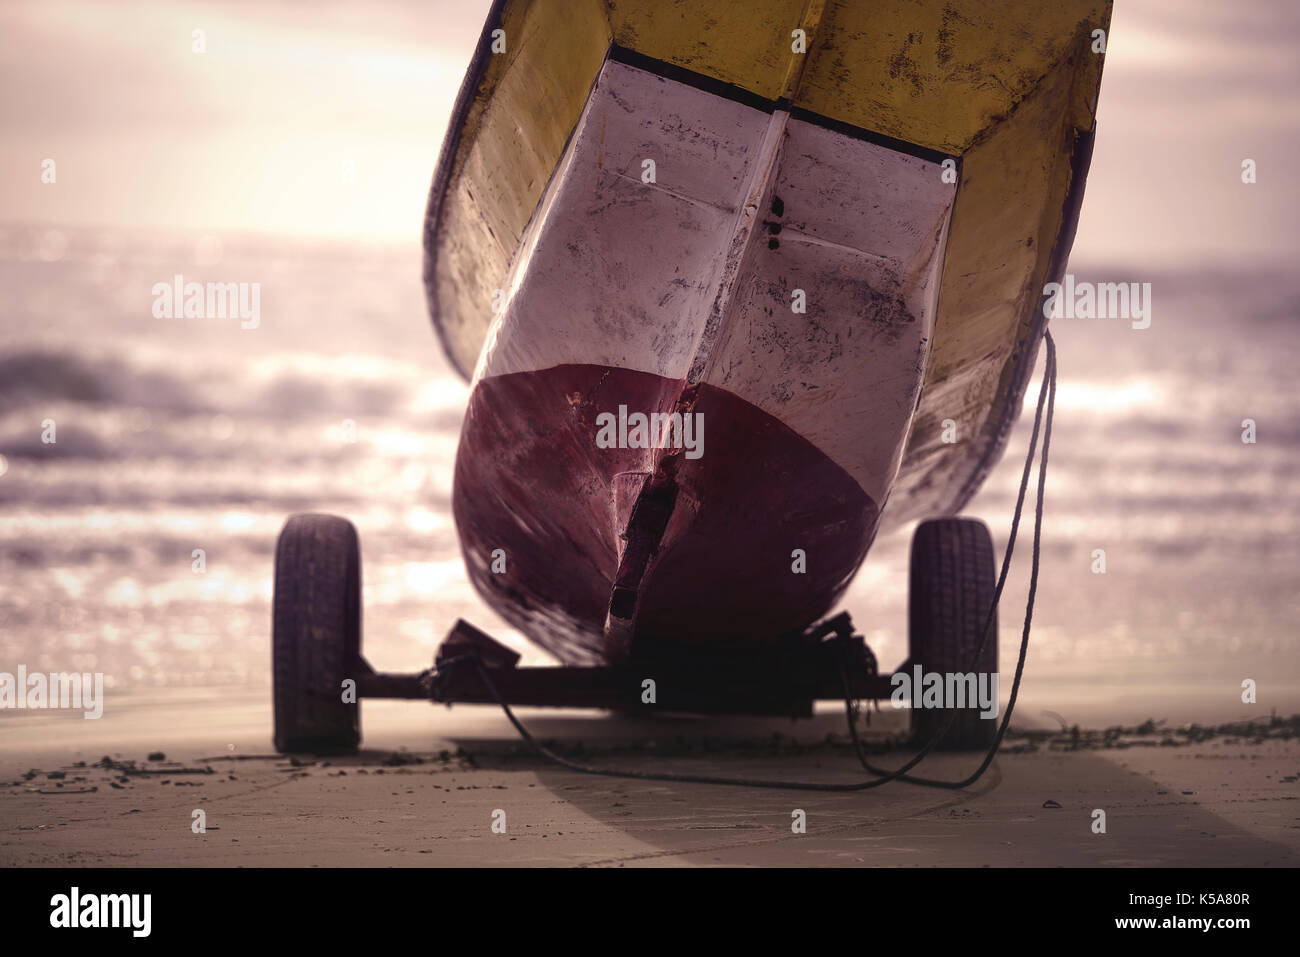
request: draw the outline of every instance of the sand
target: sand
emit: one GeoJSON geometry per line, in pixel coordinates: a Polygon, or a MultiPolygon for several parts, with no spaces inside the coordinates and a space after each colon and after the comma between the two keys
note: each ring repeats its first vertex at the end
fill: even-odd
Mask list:
{"type": "MultiPolygon", "coordinates": [[[[354,756],[290,759],[271,753],[269,705],[261,694],[188,691],[133,700],[95,721],[53,712],[9,713],[0,724],[0,865],[216,866],[737,865],[942,866],[1294,866],[1300,863],[1300,743],[1293,723],[1262,737],[1127,734],[1109,743],[1084,737],[1076,751],[1068,733],[1009,739],[989,774],[968,791],[948,792],[897,784],[857,794],[774,791],[592,777],[551,765],[526,752],[496,709],[381,702],[364,705],[364,749],[354,756]],[[1094,808],[1106,813],[1106,834],[1093,833],[1094,808]],[[804,811],[807,833],[792,833],[795,811],[804,811]],[[192,831],[195,810],[205,812],[206,833],[192,831]]],[[[540,736],[565,741],[566,753],[603,766],[824,781],[860,780],[852,754],[840,741],[843,717],[832,709],[808,721],[677,718],[651,721],[573,712],[524,711],[521,716],[540,736]]],[[[971,755],[942,755],[923,765],[933,777],[964,776],[978,761],[971,755]]],[[[873,742],[901,731],[906,716],[886,712],[873,717],[873,742]]],[[[880,754],[876,763],[893,767],[902,752],[880,754]]]]}

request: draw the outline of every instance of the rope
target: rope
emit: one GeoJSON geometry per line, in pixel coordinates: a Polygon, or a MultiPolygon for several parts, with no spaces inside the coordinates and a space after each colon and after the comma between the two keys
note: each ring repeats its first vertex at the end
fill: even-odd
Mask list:
{"type": "MultiPolygon", "coordinates": [[[[994,759],[1008,728],[1017,699],[1027,653],[1040,562],[1041,528],[1047,466],[1056,389],[1056,354],[1054,341],[1049,333],[1045,333],[1047,356],[1030,443],[1012,522],[1012,527],[990,611],[979,646],[973,654],[968,671],[972,671],[990,636],[992,621],[1003,591],[1015,542],[1041,419],[1043,423],[1043,447],[1039,467],[1029,589],[1016,671],[1005,715],[993,742],[980,766],[968,777],[959,781],[945,781],[905,776],[898,778],[914,784],[945,789],[961,789],[974,783],[983,775],[994,759]],[[1046,416],[1043,420],[1044,397],[1046,397],[1046,416]]],[[[871,765],[860,741],[854,722],[850,716],[849,732],[860,762],[865,770],[878,776],[891,775],[898,777],[897,772],[888,772],[871,765]]],[[[947,734],[957,715],[953,711],[942,731],[931,741],[931,746],[947,734]]],[[[846,694],[850,694],[847,673],[842,671],[846,694]]]]}
{"type": "Polygon", "coordinates": [[[994,760],[1011,720],[1020,687],[1028,646],[1040,564],[1041,531],[1047,467],[1056,389],[1056,348],[1050,333],[1045,333],[1047,358],[1008,541],[994,595],[978,649],[973,653],[969,670],[973,669],[992,633],[992,624],[1006,583],[1041,428],[1043,444],[1039,467],[1034,519],[1031,572],[1023,628],[1015,676],[1005,714],[993,742],[979,767],[964,780],[944,781],[911,776],[907,773],[924,759],[949,732],[958,714],[952,711],[943,729],[903,766],[891,771],[876,768],[869,762],[856,730],[856,706],[846,670],[842,670],[849,732],[860,762],[866,771],[875,776],[873,780],[850,783],[797,782],[662,772],[628,771],[587,766],[564,758],[538,742],[520,721],[498,691],[487,668],[476,654],[470,653],[444,662],[444,666],[463,660],[473,663],[489,692],[524,741],[539,754],[562,767],[585,774],[639,780],[810,791],[851,792],[867,790],[899,780],[916,785],[957,790],[977,782],[994,760]]]}

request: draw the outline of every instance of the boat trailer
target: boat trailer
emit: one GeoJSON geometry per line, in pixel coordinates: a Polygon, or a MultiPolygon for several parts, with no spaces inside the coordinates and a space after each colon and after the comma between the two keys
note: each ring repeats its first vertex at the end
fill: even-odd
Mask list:
{"type": "Polygon", "coordinates": [[[882,699],[894,693],[889,675],[878,674],[875,657],[861,636],[853,634],[849,613],[842,613],[824,621],[768,655],[755,654],[752,647],[727,655],[712,653],[703,660],[698,652],[689,657],[669,654],[660,645],[653,654],[633,655],[626,664],[588,667],[552,666],[518,667],[519,654],[463,620],[459,619],[437,652],[433,667],[417,674],[376,673],[362,658],[357,663],[356,691],[359,698],[427,699],[434,702],[605,709],[627,713],[650,706],[666,711],[705,714],[811,717],[815,700],[882,699]],[[493,689],[486,685],[474,659],[490,672],[493,689]]]}
{"type": "MultiPolygon", "coordinates": [[[[997,626],[993,548],[987,527],[977,520],[954,517],[924,521],[914,532],[909,590],[908,657],[896,672],[880,674],[875,656],[843,611],[794,635],[759,642],[632,640],[627,659],[604,665],[519,666],[519,654],[467,622],[459,619],[437,651],[432,668],[405,674],[375,672],[362,655],[360,543],[354,524],[339,516],[309,513],[291,516],[277,542],[272,627],[274,742],[280,752],[336,752],[354,749],[360,744],[360,700],[385,698],[468,704],[604,709],[625,715],[650,711],[715,715],[810,717],[816,701],[836,700],[848,703],[895,697],[895,676],[910,670],[950,675],[997,675],[997,626]]],[[[967,704],[912,708],[911,729],[917,740],[935,740],[944,750],[986,749],[993,743],[997,723],[967,704]]]]}

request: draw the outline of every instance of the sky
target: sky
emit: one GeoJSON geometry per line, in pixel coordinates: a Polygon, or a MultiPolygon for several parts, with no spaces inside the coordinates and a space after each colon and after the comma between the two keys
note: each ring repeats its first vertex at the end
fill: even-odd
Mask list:
{"type": "MultiPolygon", "coordinates": [[[[489,5],[488,0],[404,2],[225,3],[0,1],[0,224],[98,225],[200,232],[266,233],[364,242],[417,243],[428,187],[450,111],[489,5]],[[56,160],[56,185],[41,184],[41,163],[56,160]],[[192,52],[195,29],[204,30],[206,53],[192,52]]],[[[1300,146],[1300,4],[1270,0],[1118,0],[1112,23],[1098,114],[1098,137],[1074,259],[1163,265],[1291,262],[1297,259],[1298,191],[1289,165],[1300,146]],[[1241,162],[1249,157],[1257,163],[1258,183],[1241,183],[1241,162]]]]}

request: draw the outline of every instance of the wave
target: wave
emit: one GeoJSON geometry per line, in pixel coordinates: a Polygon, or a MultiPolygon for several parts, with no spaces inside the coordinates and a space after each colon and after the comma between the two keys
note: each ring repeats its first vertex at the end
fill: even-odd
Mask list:
{"type": "Polygon", "coordinates": [[[188,356],[170,370],[127,361],[116,355],[80,355],[33,348],[0,356],[0,413],[72,403],[106,409],[118,407],[183,415],[206,414],[309,420],[316,415],[355,419],[416,416],[442,431],[454,420],[457,428],[467,392],[445,374],[432,373],[422,365],[344,359],[331,361],[308,355],[293,355],[252,364],[227,356],[188,356]]]}
{"type": "Polygon", "coordinates": [[[45,351],[23,351],[0,357],[0,411],[55,402],[70,402],[107,405],[125,405],[179,412],[198,412],[212,410],[212,404],[203,401],[182,379],[159,371],[136,369],[116,357],[91,358],[45,351]]]}

